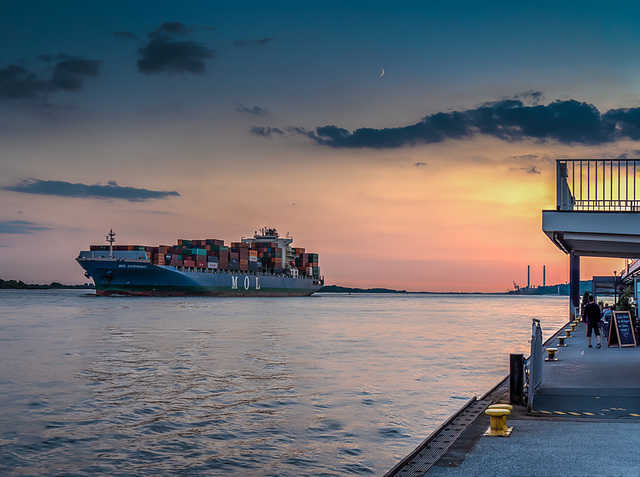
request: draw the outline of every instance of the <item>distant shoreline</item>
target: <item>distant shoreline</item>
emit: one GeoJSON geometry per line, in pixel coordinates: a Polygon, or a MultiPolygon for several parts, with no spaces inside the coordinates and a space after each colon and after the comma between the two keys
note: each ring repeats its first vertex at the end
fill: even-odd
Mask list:
{"type": "Polygon", "coordinates": [[[49,284],[28,284],[18,280],[6,280],[0,279],[0,289],[96,289],[94,284],[87,283],[83,285],[65,285],[57,282],[53,282],[49,284]]]}
{"type": "MultiPolygon", "coordinates": [[[[327,285],[320,289],[319,292],[338,293],[360,293],[364,294],[369,293],[410,294],[437,294],[460,295],[523,295],[527,296],[540,295],[569,296],[569,288],[568,284],[562,284],[556,285],[525,288],[503,292],[436,292],[428,291],[412,292],[404,290],[398,290],[383,288],[370,288],[366,289],[360,288],[352,288],[333,285],[327,285]]],[[[585,289],[590,291],[591,285],[591,280],[581,282],[581,294],[585,289]]]]}
{"type": "MultiPolygon", "coordinates": [[[[504,292],[438,292],[426,291],[414,292],[403,290],[399,290],[384,288],[362,288],[344,287],[336,285],[327,285],[320,289],[319,292],[330,293],[348,293],[369,294],[373,293],[382,294],[405,294],[409,295],[422,294],[477,295],[481,294],[486,295],[551,295],[568,296],[569,292],[567,284],[540,287],[526,288],[504,292]]],[[[91,283],[86,283],[82,285],[67,285],[56,282],[48,284],[29,284],[16,280],[6,280],[0,279],[0,289],[95,289],[95,285],[91,283]]],[[[591,280],[581,282],[581,293],[586,289],[590,290],[591,280]]]]}

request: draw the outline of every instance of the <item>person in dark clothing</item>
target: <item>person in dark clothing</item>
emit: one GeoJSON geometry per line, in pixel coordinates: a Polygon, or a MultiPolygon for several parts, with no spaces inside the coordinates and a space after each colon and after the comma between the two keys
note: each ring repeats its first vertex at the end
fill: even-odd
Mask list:
{"type": "Polygon", "coordinates": [[[590,295],[588,304],[584,307],[583,314],[583,321],[585,321],[587,325],[587,330],[586,334],[588,341],[588,347],[592,348],[591,340],[592,330],[595,331],[598,343],[596,348],[601,348],[601,341],[599,329],[599,323],[601,316],[600,308],[594,301],[593,295],[590,295]]]}

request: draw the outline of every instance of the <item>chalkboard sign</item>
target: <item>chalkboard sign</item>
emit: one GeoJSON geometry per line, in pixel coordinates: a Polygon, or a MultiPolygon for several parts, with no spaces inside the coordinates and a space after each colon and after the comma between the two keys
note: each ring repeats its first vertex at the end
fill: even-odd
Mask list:
{"type": "Polygon", "coordinates": [[[614,311],[610,322],[608,338],[608,346],[617,345],[621,347],[636,347],[636,339],[629,310],[627,311],[614,311]]]}

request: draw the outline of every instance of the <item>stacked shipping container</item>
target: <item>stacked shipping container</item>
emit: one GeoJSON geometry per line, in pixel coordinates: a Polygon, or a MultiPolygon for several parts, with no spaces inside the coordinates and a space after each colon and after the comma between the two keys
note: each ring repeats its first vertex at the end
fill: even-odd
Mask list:
{"type": "MultiPolygon", "coordinates": [[[[224,240],[214,239],[194,240],[178,239],[177,244],[172,246],[162,245],[155,247],[136,245],[113,245],[113,251],[145,251],[153,265],[167,265],[179,267],[200,268],[241,271],[282,273],[285,268],[290,268],[297,268],[300,275],[309,276],[320,276],[320,270],[318,260],[318,254],[306,253],[305,248],[291,248],[294,258],[289,267],[285,267],[283,263],[283,249],[279,247],[277,242],[255,242],[251,244],[244,242],[232,242],[230,247],[224,245],[224,240]]],[[[90,251],[109,251],[109,245],[90,245],[90,251]]]]}

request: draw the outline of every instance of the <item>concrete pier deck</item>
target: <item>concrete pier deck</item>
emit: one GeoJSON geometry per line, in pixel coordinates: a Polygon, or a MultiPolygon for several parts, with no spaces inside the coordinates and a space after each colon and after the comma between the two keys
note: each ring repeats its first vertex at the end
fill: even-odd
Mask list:
{"type": "MultiPolygon", "coordinates": [[[[640,451],[636,448],[640,439],[640,347],[608,347],[606,339],[602,338],[602,348],[596,349],[597,339],[592,338],[593,348],[587,348],[586,327],[580,323],[571,338],[565,339],[566,347],[559,347],[555,336],[547,342],[547,347],[557,347],[557,361],[544,363],[542,386],[536,394],[532,403],[532,412],[528,413],[525,406],[515,406],[507,421],[507,425],[514,428],[509,437],[484,437],[483,433],[489,425],[489,418],[481,412],[440,458],[425,472],[413,472],[410,466],[394,469],[394,475],[415,476],[422,475],[435,476],[504,475],[531,476],[558,474],[570,476],[600,475],[605,476],[640,475],[640,451]]],[[[508,379],[481,399],[495,403],[509,403],[508,379]]],[[[564,328],[555,335],[564,336],[564,328]]]]}

